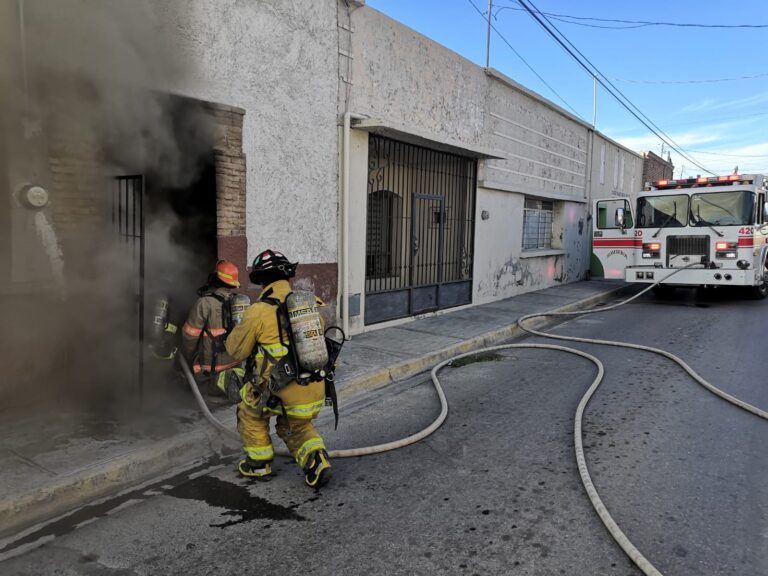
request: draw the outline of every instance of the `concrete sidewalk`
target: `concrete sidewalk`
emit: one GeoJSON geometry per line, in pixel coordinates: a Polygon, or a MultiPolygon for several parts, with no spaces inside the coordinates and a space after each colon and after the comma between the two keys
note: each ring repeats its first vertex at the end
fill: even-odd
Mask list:
{"type": "MultiPolygon", "coordinates": [[[[222,437],[204,420],[191,395],[178,391],[172,401],[145,408],[141,422],[126,421],[100,413],[97,417],[65,412],[26,422],[0,423],[0,538],[13,539],[23,530],[66,513],[80,506],[159,476],[175,468],[194,465],[215,454],[234,455],[239,454],[239,445],[222,437]]],[[[337,387],[342,415],[345,401],[358,394],[373,390],[429,370],[439,362],[458,354],[501,343],[518,334],[517,319],[527,314],[545,311],[572,311],[586,308],[613,298],[629,287],[623,282],[592,280],[555,287],[415,321],[354,336],[344,347],[338,364],[337,387]]],[[[235,429],[234,407],[218,407],[213,414],[226,425],[235,429]]]]}

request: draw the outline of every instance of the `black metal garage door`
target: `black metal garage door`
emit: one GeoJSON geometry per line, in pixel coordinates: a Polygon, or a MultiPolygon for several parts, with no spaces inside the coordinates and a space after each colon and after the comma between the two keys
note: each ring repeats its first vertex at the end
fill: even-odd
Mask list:
{"type": "Polygon", "coordinates": [[[365,325],[470,303],[472,294],[472,270],[476,184],[476,160],[371,135],[369,139],[369,170],[367,206],[365,325]]]}

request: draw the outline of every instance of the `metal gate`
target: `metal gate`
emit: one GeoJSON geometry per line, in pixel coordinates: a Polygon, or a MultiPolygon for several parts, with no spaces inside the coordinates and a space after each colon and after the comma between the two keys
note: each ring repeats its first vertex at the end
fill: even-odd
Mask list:
{"type": "Polygon", "coordinates": [[[369,169],[367,205],[365,325],[471,303],[475,197],[476,193],[476,160],[371,135],[369,139],[369,169]]]}
{"type": "Polygon", "coordinates": [[[145,195],[145,185],[143,176],[139,175],[115,177],[112,191],[111,220],[114,233],[114,239],[125,260],[131,263],[134,273],[131,275],[135,283],[133,287],[134,299],[132,312],[135,318],[129,339],[136,344],[135,354],[136,362],[130,375],[136,383],[140,400],[143,396],[144,362],[145,263],[144,205],[145,195]]]}

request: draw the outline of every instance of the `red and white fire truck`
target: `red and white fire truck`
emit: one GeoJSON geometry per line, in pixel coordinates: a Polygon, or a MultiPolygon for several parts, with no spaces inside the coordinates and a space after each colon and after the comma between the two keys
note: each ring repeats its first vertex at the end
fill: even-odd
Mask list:
{"type": "Polygon", "coordinates": [[[662,282],[657,288],[661,291],[673,289],[677,286],[747,286],[756,298],[768,297],[768,202],[768,178],[764,175],[733,175],[657,181],[648,184],[637,196],[633,207],[628,199],[618,198],[594,201],[592,274],[613,278],[624,278],[627,282],[648,284],[662,282]]]}

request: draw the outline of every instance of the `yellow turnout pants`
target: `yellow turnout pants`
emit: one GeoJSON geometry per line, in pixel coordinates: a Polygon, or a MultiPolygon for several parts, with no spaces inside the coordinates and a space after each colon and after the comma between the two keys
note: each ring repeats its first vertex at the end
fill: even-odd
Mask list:
{"type": "Polygon", "coordinates": [[[242,439],[245,453],[249,459],[257,463],[271,461],[274,457],[274,450],[270,434],[270,419],[276,415],[276,433],[283,441],[300,468],[304,468],[310,454],[319,449],[326,449],[323,440],[312,424],[324,404],[325,385],[322,381],[303,386],[293,382],[277,393],[285,409],[285,415],[279,405],[275,408],[255,409],[242,402],[238,405],[238,430],[242,439]]]}

